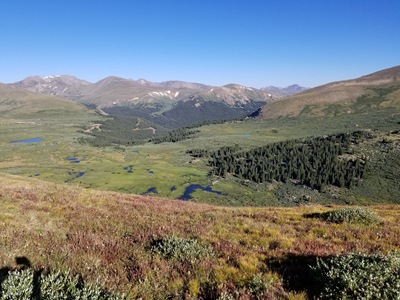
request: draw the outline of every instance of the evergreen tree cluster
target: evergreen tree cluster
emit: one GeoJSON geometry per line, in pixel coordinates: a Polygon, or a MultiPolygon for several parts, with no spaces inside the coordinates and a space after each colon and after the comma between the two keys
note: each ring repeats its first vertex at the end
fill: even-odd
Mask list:
{"type": "Polygon", "coordinates": [[[100,130],[95,128],[89,132],[82,130],[79,132],[93,136],[90,138],[86,138],[82,137],[78,138],[78,142],[84,144],[86,143],[92,146],[99,147],[109,146],[113,144],[124,145],[134,145],[143,144],[150,138],[154,136],[153,129],[156,131],[156,134],[162,134],[167,131],[163,128],[155,124],[144,119],[140,119],[136,117],[118,116],[109,116],[108,118],[94,122],[101,125],[99,125],[100,130]]]}
{"type": "Polygon", "coordinates": [[[213,102],[206,102],[202,103],[202,109],[199,111],[193,108],[193,101],[188,101],[178,105],[173,109],[162,114],[154,114],[164,108],[162,106],[155,104],[153,108],[145,107],[136,108],[128,107],[118,107],[102,108],[103,111],[111,115],[127,116],[144,118],[165,128],[174,129],[183,127],[186,128],[191,128],[200,127],[205,125],[218,124],[234,121],[241,121],[248,117],[255,117],[254,111],[263,103],[256,103],[254,107],[252,105],[247,109],[235,108],[229,107],[223,103],[213,102]]]}
{"type": "Polygon", "coordinates": [[[164,142],[177,142],[186,139],[191,138],[191,136],[198,132],[200,132],[200,130],[190,130],[186,128],[178,128],[180,129],[173,130],[166,133],[162,135],[153,137],[150,141],[154,143],[155,144],[163,143],[164,142]]]}
{"type": "Polygon", "coordinates": [[[243,115],[245,116],[235,118],[219,119],[207,120],[195,123],[193,123],[193,124],[183,127],[188,129],[197,128],[208,125],[223,124],[229,122],[234,122],[241,121],[245,120],[248,115],[243,115]]]}
{"type": "Polygon", "coordinates": [[[275,180],[281,182],[292,180],[319,190],[323,191],[326,185],[335,185],[341,187],[351,187],[357,184],[360,179],[364,178],[369,171],[366,159],[340,157],[344,154],[354,154],[349,145],[359,143],[371,135],[367,132],[358,131],[350,134],[346,133],[324,137],[309,138],[302,140],[292,140],[276,143],[246,151],[240,151],[238,146],[222,148],[218,151],[210,152],[206,150],[190,150],[190,154],[196,157],[209,157],[209,164],[213,169],[211,174],[224,177],[228,173],[233,174],[238,177],[260,183],[275,180]]]}
{"type": "MultiPolygon", "coordinates": [[[[238,118],[229,119],[207,120],[199,122],[173,130],[160,136],[153,137],[150,141],[156,144],[167,142],[177,142],[189,138],[194,134],[201,131],[199,130],[190,130],[196,128],[208,125],[217,124],[222,124],[228,122],[242,121],[246,117],[240,117],[238,118]]],[[[199,150],[202,151],[204,150],[199,150]]]]}

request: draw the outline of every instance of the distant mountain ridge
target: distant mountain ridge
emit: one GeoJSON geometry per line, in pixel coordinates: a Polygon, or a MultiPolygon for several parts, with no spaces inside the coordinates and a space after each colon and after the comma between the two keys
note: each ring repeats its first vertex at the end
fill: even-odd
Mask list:
{"type": "Polygon", "coordinates": [[[72,93],[73,94],[77,88],[81,86],[90,85],[91,83],[89,82],[70,75],[53,75],[49,76],[32,76],[28,77],[21,81],[7,85],[20,88],[36,93],[47,95],[59,96],[63,97],[68,98],[67,96],[72,93]]]}
{"type": "Polygon", "coordinates": [[[175,88],[180,89],[185,88],[195,90],[199,90],[201,91],[210,89],[214,87],[214,86],[207,85],[199,83],[193,83],[181,81],[172,80],[170,81],[161,82],[157,83],[158,82],[152,82],[142,78],[135,81],[143,85],[148,86],[154,87],[175,88]]]}
{"type": "Polygon", "coordinates": [[[22,88],[36,93],[61,97],[76,101],[88,106],[99,108],[108,113],[134,116],[148,119],[163,126],[178,127],[200,121],[216,119],[237,117],[251,113],[270,101],[280,98],[278,94],[263,91],[236,84],[230,84],[220,87],[215,87],[199,83],[193,83],[181,81],[168,81],[157,83],[142,79],[136,80],[112,76],[107,77],[94,83],[79,79],[73,76],[65,75],[57,75],[53,76],[33,76],[7,86],[22,88]]]}
{"type": "Polygon", "coordinates": [[[294,84],[284,88],[273,86],[268,86],[260,88],[260,90],[272,93],[275,93],[282,96],[287,96],[302,92],[310,88],[306,87],[303,87],[297,84],[294,84]]]}

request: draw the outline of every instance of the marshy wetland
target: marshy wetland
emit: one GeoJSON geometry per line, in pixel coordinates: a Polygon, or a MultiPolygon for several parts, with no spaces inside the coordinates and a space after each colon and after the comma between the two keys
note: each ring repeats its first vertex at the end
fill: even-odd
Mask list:
{"type": "MultiPolygon", "coordinates": [[[[207,157],[194,157],[189,152],[198,149],[210,152],[233,146],[243,152],[287,140],[294,140],[308,137],[356,131],[362,129],[370,130],[376,138],[363,141],[362,145],[352,144],[348,150],[358,157],[371,156],[372,168],[394,168],[379,162],[382,155],[386,156],[388,147],[396,148],[397,134],[387,134],[398,129],[398,115],[389,113],[390,109],[373,112],[368,120],[359,115],[340,115],[324,119],[318,118],[285,118],[269,120],[251,119],[244,121],[233,121],[222,124],[201,126],[195,136],[175,143],[167,142],[156,144],[149,142],[134,145],[95,147],[79,142],[79,138],[86,136],[78,131],[81,126],[88,126],[99,118],[105,118],[93,114],[90,119],[65,119],[65,123],[53,120],[45,120],[47,125],[33,126],[34,119],[29,122],[0,122],[0,147],[2,159],[0,166],[0,172],[27,177],[39,177],[43,180],[59,183],[75,184],[85,188],[124,192],[125,193],[155,195],[172,199],[181,199],[218,205],[247,206],[283,205],[292,206],[301,204],[320,203],[355,204],[381,203],[380,193],[387,189],[389,203],[396,202],[394,192],[397,187],[395,178],[387,178],[378,172],[351,189],[338,189],[333,186],[325,193],[290,182],[268,181],[261,184],[244,179],[232,173],[224,176],[214,176],[207,157]],[[11,143],[17,141],[29,141],[38,135],[42,138],[33,142],[11,143]],[[390,144],[380,143],[385,138],[389,140],[390,144]],[[375,155],[377,151],[384,154],[375,155]]],[[[392,160],[397,158],[390,155],[392,160]]]]}

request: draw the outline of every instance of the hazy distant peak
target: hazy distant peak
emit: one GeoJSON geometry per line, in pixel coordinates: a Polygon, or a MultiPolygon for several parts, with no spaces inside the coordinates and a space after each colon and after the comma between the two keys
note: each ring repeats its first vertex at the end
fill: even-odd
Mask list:
{"type": "Polygon", "coordinates": [[[143,85],[150,86],[155,86],[153,82],[147,80],[142,78],[139,79],[135,82],[137,82],[143,85]]]}
{"type": "Polygon", "coordinates": [[[47,75],[45,76],[30,76],[22,80],[8,85],[17,88],[21,88],[33,92],[46,95],[59,96],[63,97],[71,93],[75,93],[75,90],[81,86],[86,86],[92,84],[89,82],[70,75],[47,75]]]}
{"type": "Polygon", "coordinates": [[[249,87],[244,86],[236,84],[226,84],[228,85],[224,85],[223,87],[233,89],[243,90],[247,90],[252,91],[253,89],[249,87]]]}
{"type": "Polygon", "coordinates": [[[278,87],[270,85],[262,88],[259,89],[261,90],[280,90],[289,91],[293,90],[302,91],[310,88],[304,87],[303,87],[297,84],[294,84],[283,88],[282,87],[278,87]]]}
{"type": "Polygon", "coordinates": [[[291,92],[301,92],[310,88],[306,87],[303,87],[297,84],[292,84],[294,85],[291,85],[285,88],[283,88],[283,90],[291,92]]]}
{"type": "Polygon", "coordinates": [[[260,90],[268,92],[277,93],[283,96],[293,95],[294,94],[299,93],[308,89],[310,88],[304,87],[303,87],[297,84],[294,84],[283,88],[281,87],[272,86],[268,86],[261,88],[260,89],[260,90]]]}
{"type": "Polygon", "coordinates": [[[20,87],[33,87],[34,85],[41,84],[61,84],[69,86],[90,85],[91,83],[85,80],[80,79],[74,76],[68,75],[51,75],[41,76],[35,75],[37,76],[30,76],[26,78],[21,81],[13,83],[12,85],[20,87]]]}

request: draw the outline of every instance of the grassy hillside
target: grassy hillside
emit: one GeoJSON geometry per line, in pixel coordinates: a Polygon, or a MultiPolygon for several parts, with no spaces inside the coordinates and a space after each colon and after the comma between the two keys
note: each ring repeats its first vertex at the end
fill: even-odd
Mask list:
{"type": "Polygon", "coordinates": [[[295,208],[239,208],[217,207],[150,197],[104,192],[45,182],[39,180],[1,174],[0,179],[0,226],[1,230],[0,257],[3,266],[16,267],[16,257],[25,257],[33,267],[48,270],[69,270],[71,275],[80,274],[85,282],[94,282],[98,277],[104,283],[106,288],[126,293],[129,299],[182,298],[215,298],[231,295],[237,299],[259,299],[269,295],[270,299],[305,299],[307,294],[310,299],[321,292],[321,287],[310,267],[316,265],[316,258],[337,254],[364,251],[371,253],[396,249],[400,244],[399,219],[399,206],[379,206],[373,208],[382,220],[373,225],[328,222],[318,218],[318,213],[332,211],[333,207],[315,206],[303,206],[295,208]]]}
{"type": "Polygon", "coordinates": [[[90,113],[88,109],[82,105],[76,102],[62,98],[58,98],[34,93],[25,90],[14,88],[1,84],[0,85],[0,118],[9,119],[21,118],[26,119],[33,119],[37,118],[46,119],[50,118],[53,120],[68,118],[80,118],[85,117],[90,119],[90,113]]]}
{"type": "Polygon", "coordinates": [[[392,68],[361,77],[357,79],[335,82],[320,86],[286,98],[271,102],[264,106],[261,114],[263,118],[273,118],[281,116],[296,116],[301,114],[308,116],[328,116],[332,113],[340,114],[347,113],[351,114],[360,112],[359,110],[372,105],[376,108],[393,107],[400,107],[399,88],[400,90],[400,66],[392,68]]]}

